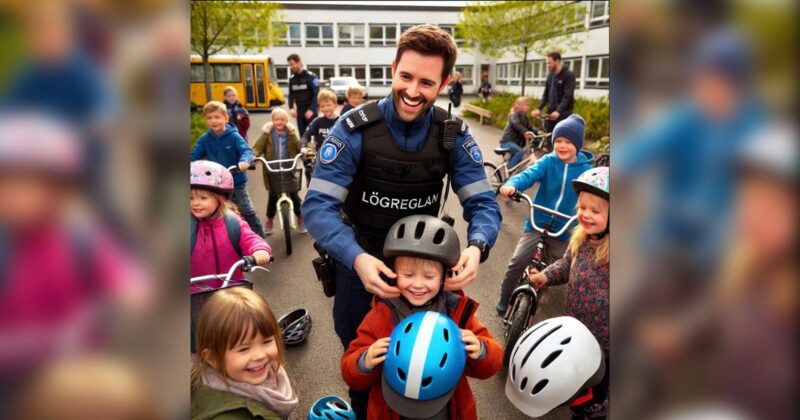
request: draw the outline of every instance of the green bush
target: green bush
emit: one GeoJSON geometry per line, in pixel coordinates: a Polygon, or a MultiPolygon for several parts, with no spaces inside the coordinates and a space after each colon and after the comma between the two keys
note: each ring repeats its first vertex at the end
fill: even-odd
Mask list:
{"type": "Polygon", "coordinates": [[[194,112],[190,114],[191,118],[190,124],[190,148],[193,148],[196,141],[203,133],[207,131],[207,127],[202,113],[194,112]]]}
{"type": "MultiPolygon", "coordinates": [[[[609,103],[607,98],[594,99],[576,98],[575,104],[573,112],[583,117],[586,122],[585,138],[589,144],[598,141],[604,137],[609,136],[609,103]]],[[[504,92],[493,96],[485,103],[479,98],[469,101],[469,103],[478,107],[490,110],[493,116],[492,121],[492,125],[503,130],[506,125],[509,111],[518,95],[510,93],[504,92]]],[[[466,117],[477,119],[478,115],[464,110],[462,114],[466,117]]],[[[538,98],[533,98],[532,106],[538,105],[538,98]]]]}

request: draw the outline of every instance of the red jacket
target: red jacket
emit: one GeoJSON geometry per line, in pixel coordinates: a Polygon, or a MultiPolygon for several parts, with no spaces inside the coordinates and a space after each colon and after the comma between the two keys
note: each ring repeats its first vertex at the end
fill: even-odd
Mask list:
{"type": "MultiPolygon", "coordinates": [[[[392,317],[392,311],[385,302],[376,297],[373,301],[372,307],[358,328],[357,336],[350,344],[342,358],[341,369],[344,380],[352,388],[358,390],[370,389],[367,418],[372,419],[399,419],[399,415],[393,412],[384,401],[381,388],[381,380],[382,366],[375,367],[370,374],[364,375],[357,367],[359,357],[372,343],[381,338],[390,336],[395,324],[392,317]]],[[[458,291],[455,299],[448,299],[447,304],[448,314],[458,325],[463,316],[466,320],[461,328],[471,330],[483,343],[486,350],[485,357],[481,360],[474,360],[468,357],[465,370],[449,403],[450,417],[460,419],[477,419],[476,404],[467,380],[467,376],[482,379],[487,379],[499,371],[502,366],[503,349],[486,328],[474,315],[479,304],[458,291]]]]}

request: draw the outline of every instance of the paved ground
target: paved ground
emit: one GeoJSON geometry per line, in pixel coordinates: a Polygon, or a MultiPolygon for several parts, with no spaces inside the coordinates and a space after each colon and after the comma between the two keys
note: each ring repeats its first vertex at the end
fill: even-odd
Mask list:
{"type": "MultiPolygon", "coordinates": [[[[347,389],[340,375],[340,360],[343,350],[334,332],[331,312],[333,299],[325,298],[310,261],[317,255],[312,246],[312,236],[292,232],[293,252],[292,256],[286,256],[282,231],[276,226],[275,234],[267,238],[275,253],[276,260],[271,267],[271,273],[258,274],[255,289],[267,299],[277,317],[298,306],[306,307],[312,315],[313,327],[308,341],[299,347],[287,349],[288,372],[300,397],[301,407],[292,418],[304,418],[314,400],[324,395],[333,394],[347,397],[347,389]]],[[[527,212],[525,206],[500,198],[500,205],[504,218],[497,243],[493,249],[490,258],[480,267],[479,278],[467,288],[466,293],[481,304],[476,315],[502,344],[504,340],[501,320],[493,310],[499,296],[499,287],[508,260],[511,256],[521,233],[521,227],[527,212]]],[[[525,417],[508,402],[504,395],[506,372],[502,371],[492,378],[482,381],[469,379],[476,398],[480,419],[521,419],[525,417]]],[[[501,131],[488,125],[480,126],[477,121],[469,120],[470,130],[483,151],[485,160],[500,161],[491,151],[498,143],[501,131]]],[[[248,188],[260,217],[264,218],[266,210],[266,194],[259,170],[251,173],[248,188]]],[[[537,315],[538,320],[562,314],[563,308],[563,287],[553,289],[537,315]]],[[[457,220],[456,228],[463,242],[466,238],[466,225],[460,217],[462,211],[455,195],[451,193],[446,207],[457,220]]],[[[255,113],[251,115],[252,124],[249,134],[250,145],[255,142],[263,125],[271,116],[267,113],[255,113]]],[[[567,409],[560,409],[544,417],[548,419],[568,418],[567,409]]],[[[446,108],[448,102],[443,96],[436,103],[446,108]]]]}

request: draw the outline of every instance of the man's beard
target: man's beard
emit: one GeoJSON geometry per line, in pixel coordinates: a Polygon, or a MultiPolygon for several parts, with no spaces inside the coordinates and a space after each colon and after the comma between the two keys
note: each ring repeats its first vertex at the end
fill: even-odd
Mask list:
{"type": "MultiPolygon", "coordinates": [[[[406,114],[410,112],[403,108],[403,104],[413,106],[413,102],[408,102],[404,101],[404,97],[411,100],[409,96],[405,94],[405,90],[397,91],[392,90],[392,98],[398,114],[404,113],[406,114]]],[[[428,109],[433,106],[433,102],[428,100],[422,95],[418,95],[415,100],[421,102],[416,109],[414,117],[412,121],[416,120],[426,113],[428,109]]]]}

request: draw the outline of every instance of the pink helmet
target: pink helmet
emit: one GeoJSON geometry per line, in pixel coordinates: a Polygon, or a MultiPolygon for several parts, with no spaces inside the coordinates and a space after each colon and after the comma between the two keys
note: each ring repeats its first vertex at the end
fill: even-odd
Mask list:
{"type": "Polygon", "coordinates": [[[66,123],[46,114],[24,113],[0,115],[0,124],[3,128],[0,132],[0,166],[6,169],[12,168],[25,171],[38,172],[71,179],[78,178],[81,174],[85,158],[79,134],[74,128],[66,123]]]}
{"type": "Polygon", "coordinates": [[[199,188],[222,194],[228,197],[232,194],[234,187],[234,181],[231,173],[223,166],[215,162],[204,160],[191,162],[191,167],[190,184],[191,188],[199,188]]]}

